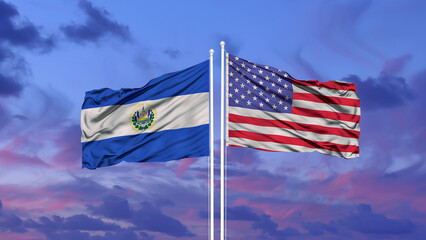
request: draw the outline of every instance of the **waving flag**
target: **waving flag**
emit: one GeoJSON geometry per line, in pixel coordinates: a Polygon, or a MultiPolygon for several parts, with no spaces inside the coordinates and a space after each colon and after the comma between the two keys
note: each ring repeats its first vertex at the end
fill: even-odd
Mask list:
{"type": "Polygon", "coordinates": [[[266,65],[256,64],[232,55],[228,55],[228,77],[227,86],[228,96],[227,119],[228,129],[227,144],[231,146],[252,148],[269,151],[300,152],[309,152],[316,151],[325,154],[347,158],[359,157],[359,140],[360,102],[356,92],[355,84],[336,81],[325,82],[296,80],[286,72],[266,65]]]}
{"type": "Polygon", "coordinates": [[[100,89],[87,92],[82,108],[81,117],[82,142],[83,156],[82,163],[85,168],[93,169],[116,164],[122,161],[130,162],[163,161],[175,160],[190,157],[209,156],[209,61],[206,61],[182,71],[167,74],[152,80],[142,88],[114,90],[108,89],[100,89]]]}

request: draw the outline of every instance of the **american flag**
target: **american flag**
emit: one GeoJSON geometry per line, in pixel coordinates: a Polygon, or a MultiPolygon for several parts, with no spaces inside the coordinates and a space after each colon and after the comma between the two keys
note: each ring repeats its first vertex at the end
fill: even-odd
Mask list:
{"type": "Polygon", "coordinates": [[[296,152],[308,152],[317,151],[324,154],[348,158],[359,157],[359,139],[360,103],[356,90],[355,84],[337,81],[320,82],[311,80],[307,81],[297,80],[292,77],[286,72],[267,65],[257,64],[232,55],[228,54],[227,77],[227,92],[228,96],[227,117],[227,124],[228,128],[227,141],[227,146],[246,147],[269,151],[296,152]]]}

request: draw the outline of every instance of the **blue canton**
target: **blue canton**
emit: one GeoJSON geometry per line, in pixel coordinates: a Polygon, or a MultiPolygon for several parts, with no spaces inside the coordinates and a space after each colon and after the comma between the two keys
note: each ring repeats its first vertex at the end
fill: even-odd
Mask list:
{"type": "Polygon", "coordinates": [[[269,66],[254,63],[229,54],[229,81],[228,85],[229,89],[228,94],[229,102],[229,106],[233,106],[279,113],[291,113],[293,97],[292,78],[288,73],[269,66]]]}

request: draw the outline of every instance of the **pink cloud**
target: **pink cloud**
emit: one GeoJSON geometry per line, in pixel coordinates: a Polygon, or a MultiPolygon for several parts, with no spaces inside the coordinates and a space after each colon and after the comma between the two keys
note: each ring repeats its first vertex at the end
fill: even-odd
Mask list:
{"type": "Polygon", "coordinates": [[[179,160],[179,163],[177,167],[175,172],[177,177],[182,178],[185,173],[191,165],[195,163],[197,159],[195,158],[186,158],[188,159],[183,159],[179,160]]]}
{"type": "Polygon", "coordinates": [[[402,204],[406,204],[412,208],[420,212],[426,213],[426,208],[424,204],[426,201],[426,195],[422,194],[422,189],[426,189],[426,182],[423,174],[416,172],[417,165],[408,169],[399,171],[393,174],[382,174],[375,171],[349,171],[332,179],[321,181],[315,181],[308,184],[306,188],[309,192],[328,197],[331,202],[344,200],[349,203],[357,203],[364,202],[373,204],[377,210],[387,211],[397,207],[402,204]]]}
{"type": "Polygon", "coordinates": [[[0,232],[0,239],[21,240],[32,240],[37,239],[42,240],[46,240],[46,238],[45,236],[41,234],[36,232],[20,233],[10,233],[0,232]]]}
{"type": "MultiPolygon", "coordinates": [[[[284,221],[297,211],[303,210],[301,205],[300,205],[281,202],[281,203],[269,201],[254,201],[249,199],[243,198],[239,198],[234,202],[233,206],[247,206],[251,208],[256,209],[259,211],[271,216],[272,219],[280,225],[280,227],[289,226],[290,222],[286,222],[284,221]]],[[[295,227],[298,225],[292,225],[295,227]]]]}
{"type": "Polygon", "coordinates": [[[235,191],[256,193],[273,194],[277,192],[285,192],[286,180],[283,176],[276,176],[265,172],[261,172],[257,171],[243,176],[234,176],[226,182],[226,187],[235,191]]]}
{"type": "Polygon", "coordinates": [[[399,74],[404,69],[407,64],[412,58],[412,56],[408,54],[406,54],[396,58],[386,61],[383,68],[383,71],[386,72],[394,74],[399,74]]]}
{"type": "Polygon", "coordinates": [[[4,185],[0,187],[1,200],[5,206],[11,209],[15,209],[21,211],[31,212],[36,213],[43,213],[57,211],[70,207],[75,206],[80,206],[83,204],[77,199],[81,196],[79,193],[70,191],[56,192],[47,190],[47,189],[42,187],[38,188],[28,188],[9,185],[10,186],[4,185]]]}
{"type": "Polygon", "coordinates": [[[12,142],[3,147],[0,151],[0,164],[6,166],[42,166],[46,167],[49,165],[41,159],[36,156],[32,156],[20,153],[19,154],[19,150],[23,148],[27,143],[28,145],[28,140],[23,137],[16,137],[12,142]]]}

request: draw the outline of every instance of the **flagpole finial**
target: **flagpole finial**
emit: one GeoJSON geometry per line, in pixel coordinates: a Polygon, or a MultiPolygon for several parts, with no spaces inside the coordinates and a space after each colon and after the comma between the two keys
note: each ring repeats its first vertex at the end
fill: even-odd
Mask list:
{"type": "Polygon", "coordinates": [[[209,51],[210,54],[213,54],[214,52],[213,48],[212,50],[211,48],[209,51]]]}
{"type": "Polygon", "coordinates": [[[220,44],[222,47],[226,44],[225,43],[224,41],[221,41],[220,44]]]}

